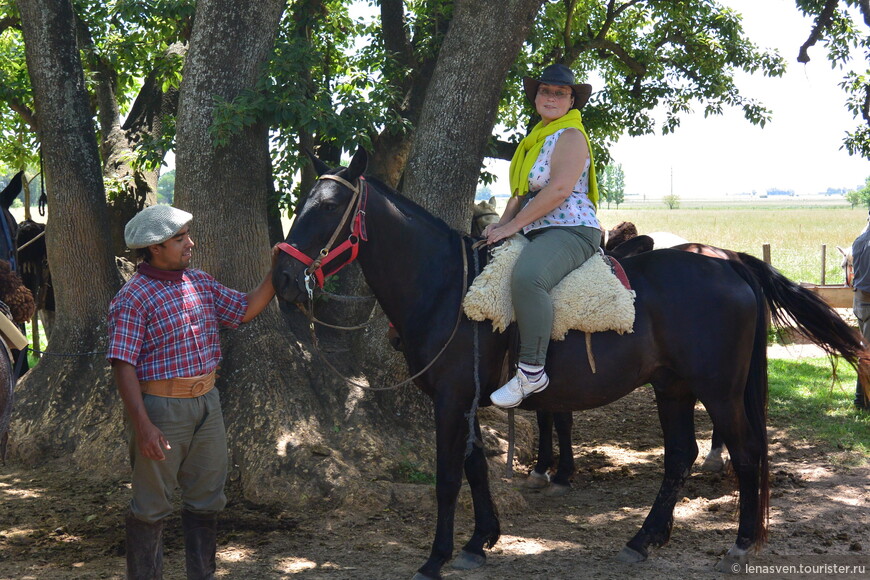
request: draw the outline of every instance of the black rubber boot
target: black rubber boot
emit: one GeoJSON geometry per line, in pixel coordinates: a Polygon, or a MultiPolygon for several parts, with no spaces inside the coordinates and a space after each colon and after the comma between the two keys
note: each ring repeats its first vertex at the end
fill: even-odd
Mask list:
{"type": "Polygon", "coordinates": [[[187,580],[213,580],[215,576],[216,566],[215,558],[216,550],[217,513],[199,514],[186,510],[182,510],[182,522],[185,544],[187,580]]]}
{"type": "Polygon", "coordinates": [[[128,580],[162,580],[163,566],[163,545],[162,540],[163,520],[150,524],[134,517],[132,513],[128,513],[126,517],[126,544],[127,576],[128,580]]]}

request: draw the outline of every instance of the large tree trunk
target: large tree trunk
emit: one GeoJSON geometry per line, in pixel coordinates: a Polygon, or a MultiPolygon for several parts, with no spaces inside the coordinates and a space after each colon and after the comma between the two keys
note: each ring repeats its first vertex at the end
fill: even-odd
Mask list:
{"type": "Polygon", "coordinates": [[[11,444],[12,454],[25,461],[38,461],[50,455],[71,454],[88,466],[124,456],[120,431],[120,410],[103,356],[106,344],[105,315],[108,303],[121,283],[108,244],[108,216],[96,141],[74,29],[74,16],[70,1],[19,0],[28,68],[33,86],[38,122],[38,132],[43,151],[46,188],[52,210],[51,225],[46,234],[49,261],[52,265],[57,314],[48,356],[19,382],[11,444]]]}
{"type": "MultiPolygon", "coordinates": [[[[45,358],[22,383],[13,426],[12,450],[20,461],[38,461],[50,455],[67,455],[92,472],[117,473],[127,468],[120,402],[100,351],[105,349],[105,310],[119,283],[108,246],[107,212],[96,145],[72,31],[73,14],[68,1],[21,0],[21,7],[46,151],[47,182],[54,206],[48,256],[57,265],[58,325],[51,351],[59,353],[82,353],[87,356],[45,358]]],[[[224,359],[218,380],[227,424],[232,467],[229,494],[292,507],[320,497],[340,502],[352,496],[387,505],[394,491],[379,480],[397,478],[402,471],[432,471],[431,407],[412,386],[395,392],[373,394],[339,380],[312,350],[305,321],[296,313],[281,313],[273,306],[253,322],[223,334],[224,359]]],[[[229,286],[245,290],[252,288],[268,270],[267,206],[271,178],[267,127],[258,124],[243,129],[229,145],[216,147],[209,136],[216,101],[230,102],[243,91],[253,89],[272,45],[284,0],[239,3],[234,0],[199,0],[182,86],[178,115],[176,204],[194,213],[195,264],[229,286]]],[[[320,330],[327,356],[343,374],[381,388],[405,367],[393,357],[391,365],[373,365],[359,349],[349,349],[350,339],[320,330]]],[[[461,200],[455,173],[439,180],[439,190],[461,200]]],[[[469,77],[450,76],[460,94],[469,94],[469,77]]],[[[362,341],[372,343],[387,329],[383,325],[366,331],[362,341]]],[[[504,36],[522,35],[527,26],[503,27],[504,36]]],[[[460,20],[479,16],[459,5],[456,15],[460,20]]],[[[471,82],[478,97],[498,83],[483,87],[471,82]]],[[[468,178],[476,181],[479,153],[468,178]]],[[[481,54],[496,54],[484,44],[481,54]]],[[[457,22],[457,30],[468,30],[467,25],[457,22]]],[[[417,155],[428,155],[422,145],[417,155]]]]}
{"type": "MultiPolygon", "coordinates": [[[[408,163],[404,170],[403,194],[417,202],[458,230],[469,231],[471,208],[487,141],[491,134],[504,80],[528,32],[542,0],[507,0],[503,2],[482,2],[478,0],[458,0],[428,86],[408,163]]],[[[367,374],[389,382],[406,376],[404,368],[397,363],[396,356],[381,336],[366,334],[353,342],[353,352],[367,374]]],[[[392,155],[381,153],[381,163],[377,169],[383,174],[389,165],[385,158],[404,164],[405,149],[411,137],[394,141],[382,136],[382,142],[390,142],[392,155]]],[[[356,292],[363,292],[364,283],[355,276],[344,285],[356,292]]],[[[420,407],[420,401],[406,394],[401,402],[420,407]]],[[[392,179],[397,179],[398,171],[393,169],[392,179]]],[[[386,333],[386,320],[379,328],[386,333]]],[[[354,319],[359,320],[361,312],[357,311],[354,319]]]]}
{"type": "Polygon", "coordinates": [[[450,226],[467,232],[471,216],[470,203],[473,199],[486,144],[492,132],[501,91],[493,89],[503,85],[508,71],[529,31],[542,0],[505,0],[501,2],[483,2],[475,0],[457,0],[449,30],[441,48],[433,76],[429,86],[411,154],[404,176],[403,193],[446,221],[450,226]]]}
{"type": "MultiPolygon", "coordinates": [[[[224,358],[218,382],[224,407],[232,465],[229,491],[257,502],[279,501],[291,505],[327,495],[336,500],[373,480],[373,473],[390,473],[399,460],[422,461],[414,449],[399,450],[404,442],[420,439],[394,427],[396,420],[388,406],[378,406],[376,398],[341,382],[293,335],[274,305],[254,321],[223,336],[224,358]]],[[[275,31],[284,2],[277,0],[241,4],[233,0],[200,1],[181,89],[178,118],[176,204],[192,212],[196,264],[227,285],[244,290],[252,288],[269,269],[269,242],[266,224],[270,175],[267,128],[259,125],[246,128],[227,146],[215,148],[209,135],[215,100],[231,101],[242,91],[254,87],[273,40],[261,31],[275,31]]],[[[354,375],[352,366],[338,357],[336,361],[345,373],[354,375]]],[[[415,415],[404,414],[401,418],[415,428],[415,415]]]]}

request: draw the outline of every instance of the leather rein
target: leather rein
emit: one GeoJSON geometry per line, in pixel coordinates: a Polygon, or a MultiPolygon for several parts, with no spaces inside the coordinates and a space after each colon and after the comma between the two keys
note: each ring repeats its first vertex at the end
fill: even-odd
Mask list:
{"type": "Polygon", "coordinates": [[[316,319],[314,315],[314,285],[322,289],[326,279],[357,259],[360,241],[368,241],[365,219],[368,193],[368,184],[362,175],[356,185],[336,175],[324,173],[319,179],[334,180],[354,192],[340,222],[327,243],[320,251],[317,258],[313,259],[285,242],[278,244],[279,248],[290,256],[306,265],[304,283],[308,298],[308,309],[297,302],[297,306],[309,319],[312,344],[326,365],[346,383],[364,389],[376,391],[392,390],[409,384],[429,370],[445,351],[456,335],[462,319],[462,305],[468,286],[468,261],[464,245],[460,240],[460,246],[463,262],[463,283],[456,321],[450,336],[440,350],[424,368],[406,380],[387,387],[378,388],[351,380],[339,372],[326,358],[320,348],[315,329],[315,323],[342,330],[358,330],[366,327],[371,320],[363,324],[352,327],[342,327],[326,324],[316,319]],[[333,249],[339,234],[353,211],[353,219],[350,236],[344,241],[333,249]],[[338,256],[350,250],[350,257],[327,274],[323,268],[338,256]]]}

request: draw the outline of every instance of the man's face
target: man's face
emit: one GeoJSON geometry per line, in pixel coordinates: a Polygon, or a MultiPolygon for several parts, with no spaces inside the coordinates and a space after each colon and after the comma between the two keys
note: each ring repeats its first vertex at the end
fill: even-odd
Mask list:
{"type": "Polygon", "coordinates": [[[151,254],[151,266],[164,270],[182,270],[188,267],[191,259],[192,253],[191,251],[195,244],[190,236],[190,226],[186,225],[170,239],[162,243],[150,246],[151,254]]]}

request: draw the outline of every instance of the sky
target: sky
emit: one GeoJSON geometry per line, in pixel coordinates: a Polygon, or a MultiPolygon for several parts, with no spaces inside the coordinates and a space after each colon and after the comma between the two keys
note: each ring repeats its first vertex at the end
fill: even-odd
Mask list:
{"type": "Polygon", "coordinates": [[[812,20],[802,16],[795,7],[794,0],[721,0],[724,4],[743,14],[744,28],[749,38],[759,47],[776,49],[788,64],[784,77],[769,78],[742,74],[735,81],[743,94],[761,101],[772,111],[772,121],[762,128],[751,125],[737,109],[720,116],[704,118],[702,112],[685,118],[675,134],[663,136],[624,137],[612,148],[611,155],[622,165],[626,180],[626,193],[639,193],[653,199],[672,193],[684,199],[766,191],[771,188],[793,190],[798,195],[809,195],[825,191],[830,187],[854,189],[861,186],[870,174],[870,162],[847,153],[841,146],[845,133],[859,124],[845,108],[846,96],[839,85],[844,72],[830,68],[823,45],[818,44],[810,50],[811,61],[805,65],[796,61],[799,48],[806,40],[812,28],[812,20]]]}

